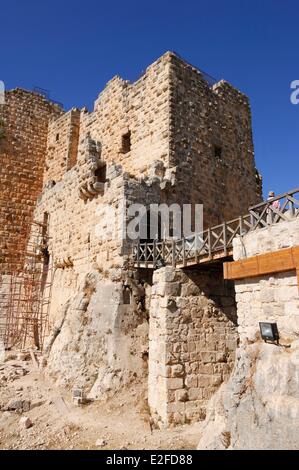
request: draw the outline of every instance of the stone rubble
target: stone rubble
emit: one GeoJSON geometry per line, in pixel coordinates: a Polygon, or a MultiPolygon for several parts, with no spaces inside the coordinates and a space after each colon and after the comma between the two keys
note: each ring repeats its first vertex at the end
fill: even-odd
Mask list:
{"type": "Polygon", "coordinates": [[[21,429],[28,429],[32,427],[33,425],[33,424],[30,419],[31,418],[27,417],[24,416],[20,418],[19,423],[21,429]]]}

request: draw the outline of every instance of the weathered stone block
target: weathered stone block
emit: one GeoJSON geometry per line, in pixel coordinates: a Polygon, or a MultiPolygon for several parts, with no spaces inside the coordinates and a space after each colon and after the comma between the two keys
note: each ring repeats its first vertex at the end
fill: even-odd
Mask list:
{"type": "Polygon", "coordinates": [[[183,388],[183,379],[181,378],[167,378],[166,381],[166,385],[170,390],[174,390],[178,389],[183,388]]]}
{"type": "Polygon", "coordinates": [[[175,296],[180,296],[181,291],[181,287],[180,283],[176,282],[171,282],[173,283],[166,283],[163,287],[163,295],[168,296],[172,296],[177,297],[175,296]]]}
{"type": "Polygon", "coordinates": [[[181,402],[185,402],[189,400],[188,391],[186,389],[182,389],[180,390],[176,390],[175,393],[175,400],[181,402]]]}
{"type": "Polygon", "coordinates": [[[171,367],[171,373],[172,377],[183,377],[184,375],[184,369],[182,365],[180,364],[178,364],[171,367]]]}
{"type": "Polygon", "coordinates": [[[198,384],[198,376],[196,375],[188,375],[185,380],[185,383],[186,387],[191,388],[197,388],[198,384]]]}
{"type": "Polygon", "coordinates": [[[206,351],[201,353],[201,358],[204,364],[207,363],[212,363],[216,361],[216,353],[214,352],[208,352],[206,351]]]}
{"type": "Polygon", "coordinates": [[[203,397],[203,392],[201,388],[189,388],[188,393],[189,399],[190,401],[202,399],[203,397]]]}

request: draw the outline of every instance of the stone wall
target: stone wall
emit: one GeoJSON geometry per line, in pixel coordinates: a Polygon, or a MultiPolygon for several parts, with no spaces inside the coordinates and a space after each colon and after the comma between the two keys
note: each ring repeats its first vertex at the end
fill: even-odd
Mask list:
{"type": "Polygon", "coordinates": [[[237,346],[236,313],[233,287],[231,283],[224,283],[221,272],[217,269],[208,271],[182,270],[165,267],[154,272],[150,309],[149,352],[149,404],[155,423],[159,426],[191,422],[205,417],[205,407],[208,400],[215,392],[221,383],[228,378],[234,362],[234,352],[237,346]]]}
{"type": "MultiPolygon", "coordinates": [[[[122,238],[124,205],[142,200],[146,203],[149,198],[152,202],[159,193],[159,183],[148,184],[131,177],[123,171],[121,165],[107,165],[106,170],[105,182],[102,191],[86,199],[81,198],[79,179],[80,175],[79,169],[86,166],[81,149],[76,165],[64,174],[61,180],[54,185],[46,187],[39,199],[35,213],[36,220],[42,220],[45,213],[48,217],[48,226],[50,263],[53,269],[49,273],[48,282],[52,282],[52,293],[49,314],[49,322],[50,336],[56,329],[67,308],[70,324],[73,318],[70,313],[73,307],[68,307],[70,301],[80,295],[84,281],[90,273],[97,273],[98,279],[96,291],[101,291],[101,284],[108,285],[107,289],[117,290],[114,298],[118,300],[117,318],[126,313],[133,323],[138,325],[139,317],[133,303],[125,305],[121,298],[122,286],[129,283],[128,279],[129,267],[127,256],[129,248],[126,244],[126,240],[122,238]]],[[[63,356],[66,352],[67,336],[62,334],[56,343],[53,352],[59,343],[60,350],[59,361],[64,362],[63,356]]],[[[51,352],[49,363],[55,362],[55,367],[52,363],[51,370],[58,371],[57,361],[51,352]]],[[[107,303],[102,306],[102,315],[109,317],[110,307],[107,303]]],[[[124,363],[130,362],[130,352],[122,350],[124,363]]],[[[97,314],[93,308],[90,312],[90,316],[97,314]]],[[[99,355],[102,350],[102,346],[98,343],[99,355]]],[[[142,307],[144,313],[147,309],[142,307]]],[[[78,373],[77,369],[73,377],[78,373]]]]}
{"type": "Polygon", "coordinates": [[[148,68],[134,84],[115,76],[99,96],[92,112],[73,110],[52,121],[49,127],[44,188],[36,216],[42,218],[45,211],[50,213],[51,248],[54,257],[66,261],[70,257],[75,264],[86,262],[90,265],[95,261],[100,261],[100,267],[123,264],[122,256],[130,253],[130,244],[125,245],[121,237],[113,240],[109,218],[101,209],[108,204],[120,213],[122,207],[133,202],[148,205],[152,203],[204,203],[204,223],[215,223],[247,211],[248,205],[260,199],[260,187],[256,179],[251,131],[250,112],[247,98],[225,82],[220,82],[212,88],[198,70],[192,67],[172,53],[166,53],[148,68]],[[222,150],[221,158],[213,155],[215,142],[222,150]],[[233,197],[238,184],[244,186],[238,198],[233,197]]]}
{"type": "MultiPolygon", "coordinates": [[[[146,69],[145,73],[133,84],[116,76],[109,82],[96,101],[93,111],[73,109],[66,113],[39,95],[19,89],[7,92],[6,105],[1,106],[0,117],[4,131],[0,144],[2,164],[1,171],[3,186],[1,197],[2,258],[20,241],[20,251],[24,250],[25,242],[36,199],[44,183],[44,197],[49,198],[46,191],[61,180],[79,162],[86,169],[77,178],[74,171],[67,178],[69,186],[67,191],[65,182],[56,191],[62,201],[60,212],[57,216],[57,231],[63,231],[69,205],[66,192],[75,191],[77,186],[82,184],[82,197],[86,200],[92,194],[103,192],[106,180],[105,165],[112,166],[122,165],[123,172],[149,186],[156,177],[156,193],[152,199],[147,196],[147,202],[186,203],[204,203],[204,221],[205,225],[231,218],[247,211],[248,205],[260,200],[260,181],[257,177],[254,163],[249,104],[247,98],[228,84],[222,81],[211,87],[201,72],[188,64],[173,53],[168,52],[146,69]],[[87,139],[95,143],[96,155],[90,149],[88,159],[83,146],[87,139]],[[67,210],[63,216],[64,204],[67,210]],[[235,198],[236,189],[239,196],[235,198]]],[[[138,199],[138,189],[133,198],[138,199]]],[[[141,196],[138,202],[144,202],[141,196]]]]}
{"type": "Polygon", "coordinates": [[[0,183],[1,187],[0,196],[0,271],[9,273],[12,267],[8,265],[8,261],[13,264],[19,264],[22,254],[25,250],[28,237],[28,233],[33,215],[37,197],[42,188],[42,183],[45,159],[48,125],[50,118],[62,114],[60,107],[48,101],[41,95],[20,89],[5,92],[5,104],[0,106],[0,125],[2,130],[0,141],[0,183]]]}
{"type": "Polygon", "coordinates": [[[105,182],[101,183],[101,191],[93,193],[88,192],[80,177],[90,172],[89,163],[96,164],[98,157],[90,160],[90,152],[95,148],[88,140],[87,144],[83,142],[80,148],[77,162],[74,167],[65,173],[60,181],[53,185],[48,184],[40,198],[35,213],[36,219],[41,219],[46,212],[48,216],[48,224],[50,264],[54,267],[49,273],[48,281],[52,283],[52,293],[49,314],[49,336],[46,350],[47,362],[46,373],[59,383],[69,387],[80,386],[91,398],[101,399],[116,391],[133,379],[137,380],[146,377],[147,371],[148,325],[145,291],[150,285],[150,280],[135,278],[134,273],[128,269],[127,259],[124,255],[124,241],[122,237],[123,223],[123,207],[126,203],[126,196],[133,201],[137,191],[145,197],[149,188],[123,172],[121,165],[106,165],[105,182]],[[82,197],[82,188],[86,197],[82,197]]]}
{"type": "MultiPolygon", "coordinates": [[[[117,76],[111,79],[95,101],[94,110],[90,112],[85,108],[81,111],[80,134],[80,140],[84,139],[87,134],[94,140],[100,144],[101,150],[101,158],[108,164],[114,163],[121,164],[124,170],[134,176],[146,175],[150,164],[156,160],[164,162],[167,168],[169,156],[169,66],[167,53],[147,68],[145,72],[136,82],[132,83],[117,76]],[[129,141],[127,146],[123,144],[126,137],[129,141]]],[[[57,130],[53,129],[52,140],[57,130]]]]}
{"type": "Polygon", "coordinates": [[[94,266],[102,271],[109,268],[122,267],[124,261],[121,255],[122,243],[121,225],[122,221],[122,207],[124,196],[124,179],[122,173],[113,167],[109,167],[107,171],[107,180],[103,194],[86,201],[79,197],[79,191],[77,165],[65,174],[61,181],[56,183],[53,187],[46,190],[40,198],[35,213],[36,220],[42,220],[44,212],[48,214],[49,251],[51,262],[55,270],[51,308],[52,313],[67,300],[68,296],[74,294],[78,283],[94,266]]]}
{"type": "MultiPolygon", "coordinates": [[[[222,222],[246,213],[249,206],[261,201],[261,180],[255,167],[252,137],[250,108],[248,98],[226,82],[221,81],[211,86],[201,72],[181,59],[175,53],[167,52],[149,67],[136,82],[132,83],[117,76],[110,80],[95,102],[94,110],[90,112],[85,108],[80,112],[80,135],[78,140],[82,143],[88,135],[96,144],[100,159],[107,164],[121,164],[124,171],[137,178],[151,177],[153,165],[156,164],[156,173],[162,180],[162,199],[168,202],[204,204],[204,220],[205,226],[222,222]],[[233,197],[237,191],[239,198],[233,197]]],[[[68,170],[68,150],[70,129],[78,127],[79,111],[72,111],[51,124],[48,139],[46,180],[60,181],[63,173],[68,170]]],[[[75,130],[74,142],[78,138],[75,130]]]]}
{"type": "Polygon", "coordinates": [[[77,160],[80,122],[80,110],[75,108],[56,119],[51,121],[49,125],[44,176],[44,185],[50,182],[57,182],[61,180],[64,174],[76,164],[77,160]]]}
{"type": "MultiPolygon", "coordinates": [[[[242,342],[253,341],[259,339],[259,321],[277,322],[279,331],[284,341],[290,342],[296,339],[299,332],[299,295],[296,271],[278,273],[273,275],[235,281],[236,298],[238,309],[239,336],[242,342]]],[[[299,218],[292,221],[281,222],[275,225],[248,234],[242,239],[238,238],[234,240],[234,259],[236,260],[299,245],[299,218]]]]}
{"type": "MultiPolygon", "coordinates": [[[[229,380],[212,399],[208,406],[208,416],[201,433],[199,449],[299,449],[299,386],[298,369],[299,347],[299,299],[298,282],[295,271],[237,280],[235,284],[240,345],[236,352],[236,364],[229,380]],[[277,323],[279,335],[279,345],[263,342],[260,336],[259,327],[260,321],[277,323]]],[[[298,245],[299,219],[285,221],[248,234],[234,240],[234,259],[237,260],[298,245]]]]}
{"type": "MultiPolygon", "coordinates": [[[[255,171],[248,99],[228,84],[221,82],[211,88],[201,73],[172,53],[166,53],[146,70],[142,77],[132,84],[115,76],[100,94],[92,112],[74,110],[52,122],[49,129],[44,191],[40,198],[35,217],[40,220],[45,213],[49,213],[49,252],[55,268],[50,313],[50,324],[52,331],[70,299],[78,294],[84,278],[95,270],[104,275],[101,282],[111,280],[115,268],[122,271],[122,279],[126,279],[131,243],[121,237],[122,210],[132,204],[171,203],[204,203],[205,224],[218,222],[247,212],[248,206],[260,200],[260,182],[255,171]],[[71,142],[74,150],[78,142],[77,156],[72,158],[74,165],[70,168],[67,161],[71,142]],[[232,187],[243,187],[239,198],[234,197],[232,187]],[[116,231],[111,213],[117,214],[118,221],[116,231]],[[214,155],[216,146],[221,149],[221,155],[214,155]]],[[[234,293],[228,285],[224,286],[219,271],[214,274],[176,271],[177,281],[165,281],[168,289],[178,288],[178,292],[161,297],[156,284],[144,302],[151,305],[150,376],[149,394],[151,406],[157,420],[165,424],[191,421],[205,416],[205,403],[230,372],[237,340],[234,321],[234,293]],[[159,355],[164,346],[177,348],[172,359],[159,355]],[[178,299],[179,305],[175,313],[164,304],[173,298],[178,299]],[[170,326],[173,321],[178,324],[175,330],[170,326]],[[160,321],[166,327],[160,330],[160,321]]],[[[49,358],[49,369],[59,371],[57,364],[67,356],[65,338],[63,333],[55,342],[49,358]],[[59,354],[53,354],[58,346],[59,354]]],[[[165,282],[155,273],[156,282],[165,282]]],[[[132,306],[129,315],[136,319],[132,306]]]]}
{"type": "Polygon", "coordinates": [[[178,183],[176,188],[177,200],[204,204],[204,223],[205,227],[218,224],[248,212],[248,207],[258,203],[262,198],[261,183],[261,178],[255,167],[252,133],[250,104],[247,97],[228,83],[222,80],[212,85],[205,78],[204,74],[184,61],[174,54],[170,54],[169,58],[170,64],[170,165],[176,168],[178,183]]]}
{"type": "MultiPolygon", "coordinates": [[[[138,312],[133,304],[124,308],[119,293],[128,282],[129,262],[131,243],[122,237],[124,208],[135,202],[148,206],[152,203],[204,203],[205,224],[215,223],[247,211],[248,206],[260,199],[260,184],[254,165],[249,105],[246,97],[225,82],[221,82],[211,87],[200,72],[183,61],[175,54],[168,52],[146,69],[144,74],[134,84],[115,76],[99,95],[92,111],[73,109],[66,114],[59,110],[48,126],[48,120],[32,121],[28,134],[39,148],[40,162],[38,183],[30,193],[28,206],[30,214],[43,180],[43,187],[33,216],[38,220],[48,219],[49,251],[54,276],[47,280],[53,284],[49,320],[53,342],[49,354],[49,370],[57,372],[62,362],[66,370],[71,359],[68,347],[69,332],[89,321],[102,328],[97,316],[109,317],[110,305],[105,303],[100,313],[95,305],[82,316],[76,302],[84,293],[86,278],[96,275],[96,292],[111,292],[120,309],[113,305],[116,319],[122,318],[121,310],[132,320],[133,330],[139,325],[138,312]],[[66,318],[62,333],[57,334],[61,318],[66,318]],[[44,135],[36,134],[41,125],[44,135]],[[115,279],[115,269],[121,273],[115,279]],[[235,198],[236,188],[241,193],[235,198]]],[[[163,421],[180,422],[189,421],[203,415],[205,402],[221,381],[226,379],[231,366],[236,339],[233,316],[233,292],[222,285],[218,273],[214,278],[207,274],[185,275],[181,271],[179,283],[183,292],[175,296],[185,305],[179,307],[177,332],[165,329],[163,341],[168,344],[168,337],[174,334],[183,350],[177,351],[178,364],[184,368],[185,378],[162,376],[166,379],[176,379],[180,385],[175,393],[173,388],[165,400],[167,410],[160,413],[163,421]],[[191,308],[190,322],[187,313],[191,308]]],[[[119,361],[113,362],[107,348],[101,346],[107,339],[102,331],[96,333],[91,355],[83,358],[90,374],[93,349],[98,345],[100,355],[104,350],[110,367],[119,367],[119,361]]],[[[140,302],[144,311],[150,296],[148,283],[140,284],[137,289],[143,290],[147,286],[148,297],[140,302]]],[[[165,308],[162,300],[153,287],[153,303],[161,301],[161,315],[165,308]]],[[[120,368],[131,363],[129,348],[123,357],[120,368]]],[[[84,348],[88,328],[78,338],[84,348]]],[[[74,379],[78,373],[79,367],[71,372],[74,379]]],[[[24,222],[28,225],[29,219],[25,217],[24,222]]],[[[117,327],[111,323],[108,329],[117,327]]],[[[34,112],[28,104],[29,113],[34,112]]]]}

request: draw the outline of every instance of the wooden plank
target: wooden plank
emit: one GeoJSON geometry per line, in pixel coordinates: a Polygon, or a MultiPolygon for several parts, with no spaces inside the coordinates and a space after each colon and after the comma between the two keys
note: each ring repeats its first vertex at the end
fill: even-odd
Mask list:
{"type": "Polygon", "coordinates": [[[229,263],[224,263],[223,266],[224,279],[228,279],[228,267],[229,263]]]}
{"type": "Polygon", "coordinates": [[[243,233],[243,216],[240,216],[239,219],[239,235],[241,235],[242,237],[243,233]]]}
{"type": "Polygon", "coordinates": [[[139,269],[140,265],[140,240],[138,240],[137,247],[137,266],[139,269]]]}
{"type": "Polygon", "coordinates": [[[224,279],[240,279],[250,277],[256,277],[262,275],[288,271],[299,268],[299,246],[297,247],[284,249],[269,253],[264,254],[233,262],[224,263],[224,279]]]}
{"type": "Polygon", "coordinates": [[[298,267],[299,265],[299,246],[297,246],[292,248],[292,254],[294,262],[294,265],[298,267]]]}
{"type": "Polygon", "coordinates": [[[172,243],[172,267],[175,268],[176,266],[176,250],[175,241],[173,238],[172,243]]]}
{"type": "Polygon", "coordinates": [[[186,266],[186,259],[185,244],[185,238],[182,239],[182,244],[183,260],[183,266],[186,266]]]}
{"type": "Polygon", "coordinates": [[[250,258],[233,262],[224,263],[226,266],[227,277],[224,279],[239,279],[245,277],[254,277],[259,275],[259,271],[257,257],[252,257],[250,258]]]}
{"type": "Polygon", "coordinates": [[[274,252],[264,254],[257,257],[259,266],[259,273],[262,274],[277,272],[277,270],[281,271],[281,272],[290,270],[294,269],[294,265],[292,256],[292,252],[289,248],[285,250],[281,250],[274,252]]]}
{"type": "Polygon", "coordinates": [[[227,231],[226,231],[227,229],[225,221],[223,224],[223,238],[224,252],[225,257],[227,254],[227,231]]]}
{"type": "Polygon", "coordinates": [[[144,245],[145,261],[145,266],[148,267],[148,246],[146,242],[144,245]]]}
{"type": "Polygon", "coordinates": [[[211,259],[212,252],[211,239],[211,228],[208,228],[208,244],[209,258],[211,259]]]}

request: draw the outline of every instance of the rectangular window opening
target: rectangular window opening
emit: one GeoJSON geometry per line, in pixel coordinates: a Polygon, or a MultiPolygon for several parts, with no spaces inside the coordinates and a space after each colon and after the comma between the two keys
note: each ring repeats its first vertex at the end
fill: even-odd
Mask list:
{"type": "Polygon", "coordinates": [[[217,158],[221,158],[222,156],[222,147],[220,146],[215,145],[214,148],[214,156],[217,158]]]}
{"type": "Polygon", "coordinates": [[[95,171],[95,175],[97,178],[98,182],[105,183],[106,181],[106,165],[102,165],[96,170],[95,171]]]}
{"type": "Polygon", "coordinates": [[[123,304],[127,305],[131,304],[131,292],[128,286],[124,286],[123,291],[123,304]]]}
{"type": "Polygon", "coordinates": [[[122,147],[122,153],[126,153],[130,152],[131,148],[131,133],[130,131],[128,132],[122,136],[122,143],[121,141],[122,147]]]}

